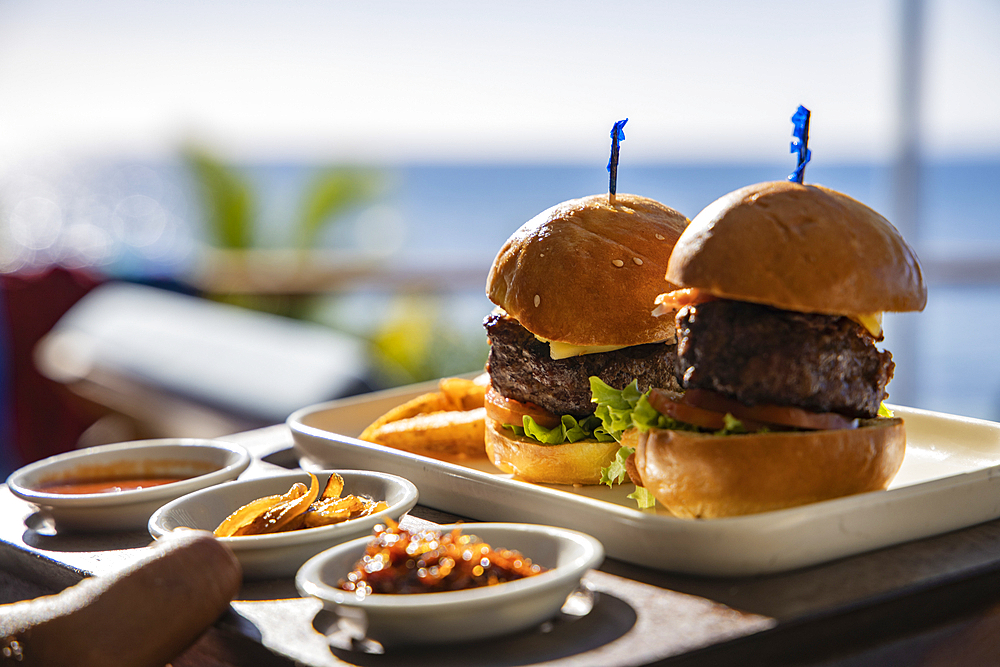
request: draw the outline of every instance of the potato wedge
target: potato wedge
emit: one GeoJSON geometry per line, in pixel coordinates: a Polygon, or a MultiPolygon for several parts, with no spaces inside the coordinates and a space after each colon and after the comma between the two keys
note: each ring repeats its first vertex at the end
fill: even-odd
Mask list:
{"type": "Polygon", "coordinates": [[[373,441],[371,434],[386,424],[418,415],[440,411],[447,409],[447,403],[441,393],[433,392],[419,396],[396,407],[380,417],[365,429],[358,438],[362,440],[373,441]]]}
{"type": "Polygon", "coordinates": [[[452,411],[442,411],[418,415],[380,425],[368,434],[370,440],[383,445],[417,453],[452,458],[463,458],[485,455],[485,408],[480,407],[472,410],[452,411]]]}
{"type": "Polygon", "coordinates": [[[479,407],[483,407],[488,386],[475,380],[460,378],[446,378],[439,381],[439,387],[445,403],[449,406],[447,410],[471,410],[479,407]]]}
{"type": "Polygon", "coordinates": [[[489,375],[484,373],[472,379],[452,377],[441,379],[438,383],[439,391],[421,395],[394,408],[379,418],[365,429],[358,438],[362,440],[446,460],[463,460],[473,458],[485,458],[485,394],[489,386],[489,375]]]}

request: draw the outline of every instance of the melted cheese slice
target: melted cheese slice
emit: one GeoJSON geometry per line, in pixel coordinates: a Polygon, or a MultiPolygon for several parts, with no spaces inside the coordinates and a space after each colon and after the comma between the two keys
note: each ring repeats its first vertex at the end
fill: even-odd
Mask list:
{"type": "Polygon", "coordinates": [[[582,355],[614,351],[627,346],[579,346],[561,342],[551,341],[535,336],[540,340],[549,344],[550,352],[550,357],[554,360],[564,359],[582,355]]]}
{"type": "Polygon", "coordinates": [[[881,338],[882,332],[882,328],[883,312],[851,316],[850,318],[864,327],[877,339],[881,338]]]}

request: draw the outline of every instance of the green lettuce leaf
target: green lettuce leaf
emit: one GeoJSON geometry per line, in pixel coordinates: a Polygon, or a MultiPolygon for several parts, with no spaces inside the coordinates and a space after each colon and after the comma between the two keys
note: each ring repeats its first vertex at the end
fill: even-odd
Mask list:
{"type": "Polygon", "coordinates": [[[580,420],[570,415],[565,415],[561,417],[560,425],[550,429],[540,425],[530,416],[524,415],[523,426],[509,425],[504,425],[512,429],[516,434],[525,437],[531,438],[542,444],[554,445],[577,442],[584,439],[593,438],[602,442],[607,442],[616,439],[604,429],[600,419],[590,415],[580,420]]]}
{"type": "Polygon", "coordinates": [[[610,487],[616,484],[623,483],[627,478],[626,461],[630,455],[634,453],[634,448],[626,446],[621,446],[616,455],[616,459],[608,466],[602,469],[600,483],[608,485],[610,487]]]}
{"type": "Polygon", "coordinates": [[[639,509],[647,509],[655,506],[656,500],[652,493],[647,490],[646,488],[637,486],[634,492],[628,495],[627,497],[636,501],[638,505],[639,509]]]}
{"type": "Polygon", "coordinates": [[[636,379],[622,390],[616,390],[597,377],[590,377],[592,399],[597,405],[595,414],[603,423],[604,429],[620,442],[622,433],[626,430],[633,427],[645,432],[652,428],[662,428],[676,430],[691,430],[696,428],[667,416],[657,411],[648,401],[648,392],[639,392],[636,379]]]}

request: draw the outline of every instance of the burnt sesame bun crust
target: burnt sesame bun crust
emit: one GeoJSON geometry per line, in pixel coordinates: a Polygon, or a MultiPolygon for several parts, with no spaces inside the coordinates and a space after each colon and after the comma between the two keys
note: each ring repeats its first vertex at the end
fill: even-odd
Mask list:
{"type": "Polygon", "coordinates": [[[857,315],[888,311],[896,312],[920,310],[926,305],[927,291],[915,253],[886,218],[851,197],[821,186],[778,181],[747,186],[721,197],[697,215],[679,239],[667,266],[666,280],[686,288],[698,288],[719,297],[762,304],[788,310],[835,315],[857,315]]]}
{"type": "Polygon", "coordinates": [[[500,250],[487,277],[486,296],[534,334],[545,339],[582,346],[629,346],[672,339],[673,319],[652,316],[654,297],[676,287],[663,280],[674,244],[689,222],[685,216],[653,199],[621,193],[612,204],[607,193],[563,202],[535,216],[515,232],[500,250]]]}

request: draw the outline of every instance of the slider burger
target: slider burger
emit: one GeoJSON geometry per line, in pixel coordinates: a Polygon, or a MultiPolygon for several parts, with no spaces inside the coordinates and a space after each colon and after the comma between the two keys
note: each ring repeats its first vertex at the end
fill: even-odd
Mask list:
{"type": "Polygon", "coordinates": [[[892,225],[878,213],[844,194],[816,185],[774,181],[746,187],[720,198],[698,214],[677,242],[666,273],[667,280],[683,288],[656,297],[656,313],[677,322],[677,377],[685,394],[681,397],[657,388],[645,395],[650,405],[686,431],[667,428],[633,429],[624,440],[635,446],[633,476],[675,516],[708,518],[755,513],[885,488],[900,468],[906,447],[903,420],[879,415],[894,368],[891,354],[875,347],[882,338],[882,312],[923,310],[927,294],[916,255],[892,225]]]}
{"type": "Polygon", "coordinates": [[[682,214],[653,200],[629,194],[604,194],[566,201],[539,214],[516,231],[499,251],[488,276],[486,294],[497,307],[484,323],[490,347],[487,369],[491,385],[486,395],[486,453],[497,467],[526,481],[561,484],[599,484],[602,469],[614,460],[620,444],[601,427],[601,420],[594,416],[590,379],[593,375],[619,390],[635,380],[643,390],[653,387],[676,388],[674,321],[651,314],[653,299],[669,285],[663,278],[673,246],[689,221],[682,214]]]}

